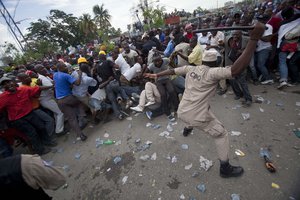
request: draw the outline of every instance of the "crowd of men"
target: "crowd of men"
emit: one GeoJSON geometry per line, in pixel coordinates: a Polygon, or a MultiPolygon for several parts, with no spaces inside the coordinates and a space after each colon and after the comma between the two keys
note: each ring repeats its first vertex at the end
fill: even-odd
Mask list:
{"type": "MultiPolygon", "coordinates": [[[[76,135],[76,140],[84,142],[89,138],[83,131],[88,123],[97,124],[102,121],[107,123],[114,116],[117,120],[121,120],[130,115],[130,111],[143,112],[150,119],[164,114],[171,123],[176,120],[177,112],[187,125],[182,134],[187,137],[194,127],[198,127],[214,137],[221,163],[220,173],[222,177],[238,176],[243,173],[243,168],[231,166],[228,161],[228,135],[221,122],[216,119],[209,109],[208,101],[217,87],[218,94],[222,95],[227,92],[227,88],[231,86],[234,93],[234,100],[242,99],[242,103],[246,108],[252,105],[252,99],[251,92],[248,87],[248,83],[259,84],[273,84],[278,81],[278,89],[289,87],[299,84],[300,36],[300,22],[299,1],[289,0],[281,3],[275,9],[271,1],[266,2],[255,11],[249,10],[243,13],[235,13],[231,16],[217,15],[210,18],[200,19],[197,24],[186,23],[163,29],[154,29],[134,38],[123,37],[112,51],[108,51],[104,45],[98,51],[93,46],[76,52],[68,52],[25,65],[14,66],[14,70],[10,73],[5,73],[1,69],[0,78],[1,91],[0,96],[0,149],[1,157],[7,158],[12,156],[16,139],[27,145],[32,153],[41,155],[49,153],[52,147],[57,145],[57,138],[69,132],[76,135]],[[208,32],[197,33],[197,29],[255,25],[257,21],[264,25],[265,29],[261,38],[258,26],[253,33],[243,30],[235,30],[228,32],[214,29],[208,32]],[[250,53],[251,57],[245,56],[244,51],[250,53]],[[194,81],[201,83],[194,86],[194,81]]],[[[20,157],[9,162],[20,162],[20,157]]]]}

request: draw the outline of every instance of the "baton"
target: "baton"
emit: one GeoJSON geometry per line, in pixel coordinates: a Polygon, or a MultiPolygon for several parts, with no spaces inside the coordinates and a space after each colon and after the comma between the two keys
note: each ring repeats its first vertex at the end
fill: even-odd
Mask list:
{"type": "Polygon", "coordinates": [[[204,32],[217,31],[224,31],[239,30],[253,30],[254,28],[254,26],[236,26],[232,27],[217,27],[213,28],[199,29],[193,31],[193,33],[200,33],[204,32]]]}

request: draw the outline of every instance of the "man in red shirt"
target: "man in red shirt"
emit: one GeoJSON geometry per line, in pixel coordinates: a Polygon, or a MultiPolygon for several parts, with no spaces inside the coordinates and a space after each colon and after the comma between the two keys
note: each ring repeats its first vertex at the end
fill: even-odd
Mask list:
{"type": "Polygon", "coordinates": [[[50,152],[52,149],[43,146],[46,145],[50,146],[54,144],[51,139],[48,135],[46,131],[42,121],[32,112],[32,105],[31,98],[37,97],[42,89],[47,89],[44,87],[17,87],[17,85],[12,79],[3,76],[0,80],[0,86],[4,87],[4,92],[0,96],[0,112],[6,109],[11,126],[19,130],[25,134],[29,139],[32,145],[34,152],[41,155],[50,152]]]}

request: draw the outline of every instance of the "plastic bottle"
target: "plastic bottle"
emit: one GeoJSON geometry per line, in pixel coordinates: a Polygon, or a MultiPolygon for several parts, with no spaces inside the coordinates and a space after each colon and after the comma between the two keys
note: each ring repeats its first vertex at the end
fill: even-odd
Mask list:
{"type": "Polygon", "coordinates": [[[109,139],[105,141],[104,140],[103,144],[108,145],[115,144],[115,141],[113,141],[109,139]]]}
{"type": "Polygon", "coordinates": [[[240,198],[239,194],[231,194],[231,200],[240,200],[240,198]]]}
{"type": "Polygon", "coordinates": [[[115,157],[113,161],[114,161],[115,164],[117,164],[123,159],[119,156],[115,157]]]}

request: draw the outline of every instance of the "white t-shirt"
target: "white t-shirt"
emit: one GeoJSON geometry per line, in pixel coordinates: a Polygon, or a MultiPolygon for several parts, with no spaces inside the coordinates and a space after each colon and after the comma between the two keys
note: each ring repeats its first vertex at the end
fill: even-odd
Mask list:
{"type": "Polygon", "coordinates": [[[125,75],[124,74],[128,69],[130,69],[130,66],[126,61],[122,55],[123,54],[119,54],[117,59],[115,61],[116,64],[118,65],[121,72],[121,74],[125,75]]]}
{"type": "Polygon", "coordinates": [[[210,45],[212,46],[216,46],[218,45],[220,41],[224,41],[225,37],[224,33],[220,31],[217,31],[217,32],[216,36],[211,35],[210,45]]]}
{"type": "Polygon", "coordinates": [[[132,67],[126,71],[123,75],[128,81],[132,80],[139,72],[141,72],[142,67],[141,66],[139,63],[137,63],[132,66],[134,67],[132,67]]]}
{"type": "MultiPolygon", "coordinates": [[[[256,52],[260,51],[264,49],[271,48],[272,46],[273,45],[269,42],[265,42],[261,40],[259,40],[257,44],[256,52]]],[[[265,24],[266,27],[267,25],[267,29],[264,32],[263,37],[266,36],[272,35],[273,31],[273,27],[269,24],[265,24]]]]}
{"type": "MultiPolygon", "coordinates": [[[[46,76],[39,74],[38,75],[38,79],[40,79],[42,83],[42,86],[53,86],[53,80],[50,78],[46,76]]],[[[41,99],[43,97],[54,97],[53,89],[49,89],[47,90],[42,90],[40,95],[41,99]]]]}
{"type": "Polygon", "coordinates": [[[201,33],[199,33],[197,34],[198,38],[199,39],[197,39],[199,44],[202,45],[204,45],[205,43],[205,45],[209,43],[209,37],[211,34],[209,31],[206,36],[202,36],[204,35],[201,33]]]}

